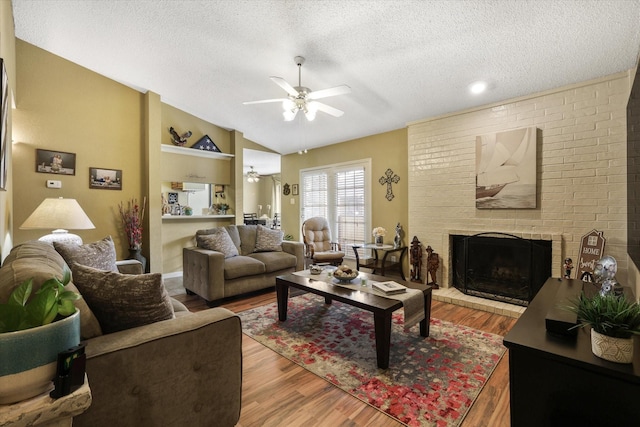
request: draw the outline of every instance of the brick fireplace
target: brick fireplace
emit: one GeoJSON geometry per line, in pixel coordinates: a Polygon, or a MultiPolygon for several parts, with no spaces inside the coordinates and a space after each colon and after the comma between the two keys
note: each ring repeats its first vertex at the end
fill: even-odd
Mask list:
{"type": "MultiPolygon", "coordinates": [[[[408,125],[408,189],[409,221],[407,237],[410,241],[415,235],[426,249],[427,244],[441,256],[436,280],[442,288],[453,288],[452,235],[469,236],[486,232],[502,232],[525,239],[549,241],[551,245],[551,264],[546,276],[561,277],[563,259],[568,256],[577,262],[581,236],[593,230],[603,230],[606,239],[605,254],[615,257],[618,262],[618,282],[627,282],[628,258],[626,254],[626,108],[630,87],[630,74],[625,72],[524,97],[413,122],[408,125]],[[536,209],[475,209],[476,136],[532,126],[537,127],[537,180],[536,185],[537,205],[536,209]]],[[[426,265],[423,265],[422,277],[426,277],[426,265]]]]}

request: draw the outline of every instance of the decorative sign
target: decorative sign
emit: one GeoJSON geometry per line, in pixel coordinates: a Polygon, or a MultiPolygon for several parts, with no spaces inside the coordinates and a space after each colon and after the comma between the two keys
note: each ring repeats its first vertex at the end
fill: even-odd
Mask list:
{"type": "Polygon", "coordinates": [[[194,144],[191,148],[205,151],[216,152],[220,153],[221,151],[211,139],[208,135],[204,135],[199,141],[194,144]]]}
{"type": "Polygon", "coordinates": [[[593,272],[595,267],[596,261],[603,257],[603,252],[606,240],[603,236],[603,232],[594,229],[590,232],[582,237],[580,247],[577,277],[582,280],[590,282],[593,282],[593,272]]]}

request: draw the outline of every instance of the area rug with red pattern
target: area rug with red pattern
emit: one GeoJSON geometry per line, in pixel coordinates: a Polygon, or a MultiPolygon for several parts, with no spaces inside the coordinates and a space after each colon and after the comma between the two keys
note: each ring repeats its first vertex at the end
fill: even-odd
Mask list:
{"type": "Polygon", "coordinates": [[[418,325],[413,326],[408,332],[404,331],[402,310],[394,312],[392,324],[390,367],[385,370],[377,368],[372,313],[335,301],[329,305],[324,304],[324,298],[311,294],[289,298],[287,322],[278,322],[277,305],[273,303],[239,313],[244,333],[276,352],[347,392],[409,426],[458,426],[505,352],[501,336],[431,318],[429,338],[420,337],[418,325]]]}

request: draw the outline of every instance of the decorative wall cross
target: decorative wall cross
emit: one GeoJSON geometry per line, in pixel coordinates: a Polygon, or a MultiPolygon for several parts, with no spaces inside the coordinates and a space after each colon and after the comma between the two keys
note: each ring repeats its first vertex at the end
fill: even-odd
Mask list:
{"type": "Polygon", "coordinates": [[[380,177],[379,182],[382,185],[387,185],[387,189],[386,198],[390,202],[394,197],[392,190],[392,183],[398,183],[400,179],[399,175],[394,175],[394,173],[390,168],[385,172],[385,176],[380,177]]]}

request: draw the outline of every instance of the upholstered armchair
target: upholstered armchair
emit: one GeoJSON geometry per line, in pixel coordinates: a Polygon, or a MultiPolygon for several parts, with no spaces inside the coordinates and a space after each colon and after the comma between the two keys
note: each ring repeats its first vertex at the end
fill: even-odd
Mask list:
{"type": "Polygon", "coordinates": [[[303,222],[302,227],[302,233],[305,252],[305,258],[309,260],[314,264],[328,264],[337,266],[342,264],[345,254],[342,250],[340,244],[332,241],[330,228],[326,218],[320,217],[312,217],[303,222]]]}

